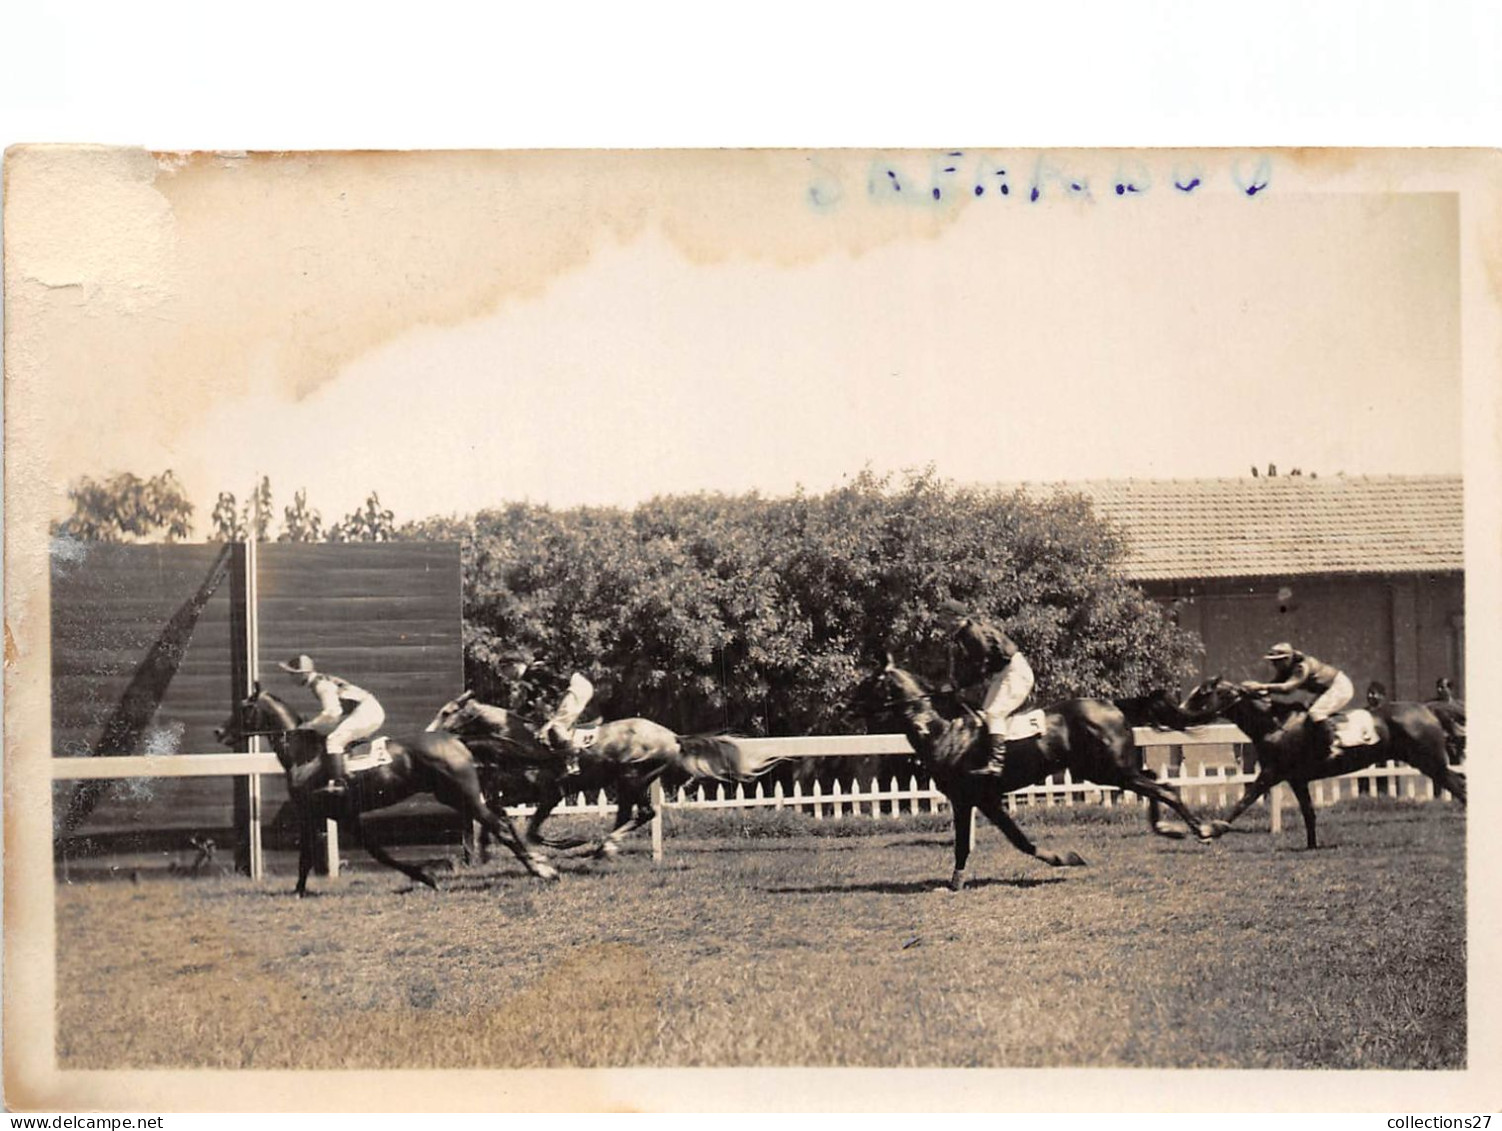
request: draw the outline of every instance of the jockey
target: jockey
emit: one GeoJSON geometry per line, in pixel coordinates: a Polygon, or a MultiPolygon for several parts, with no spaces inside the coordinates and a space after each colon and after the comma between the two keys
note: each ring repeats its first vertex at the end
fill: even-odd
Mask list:
{"type": "MultiPolygon", "coordinates": [[[[534,733],[539,742],[547,749],[561,756],[565,775],[578,774],[581,750],[574,742],[574,730],[580,717],[594,694],[594,687],[582,674],[572,673],[560,700],[545,721],[534,733]]],[[[511,653],[500,660],[500,671],[512,689],[509,697],[517,714],[530,708],[532,698],[557,689],[558,680],[550,671],[521,653],[511,653]]],[[[459,717],[464,721],[462,725],[477,725],[480,730],[501,731],[507,710],[470,699],[464,705],[459,717]]]]}
{"type": "Polygon", "coordinates": [[[1287,642],[1276,643],[1263,658],[1272,664],[1277,682],[1248,681],[1242,685],[1249,691],[1286,693],[1302,689],[1315,693],[1316,697],[1307,710],[1309,721],[1319,727],[1332,749],[1335,745],[1335,729],[1331,716],[1345,707],[1355,694],[1350,678],[1333,666],[1296,650],[1287,642]]]}
{"type": "Polygon", "coordinates": [[[574,728],[594,693],[594,687],[581,673],[573,672],[569,679],[567,689],[551,715],[537,731],[538,738],[551,749],[563,755],[566,774],[578,774],[579,760],[582,750],[574,741],[574,728]]]}
{"type": "Polygon", "coordinates": [[[987,763],[969,771],[978,776],[1001,776],[1005,770],[1006,719],[1025,702],[1034,685],[1034,673],[1016,644],[999,627],[973,614],[962,603],[947,599],[939,609],[940,623],[951,633],[950,678],[953,685],[962,689],[985,682],[982,711],[989,739],[991,755],[987,763]]]}
{"type": "Polygon", "coordinates": [[[325,793],[342,794],[347,791],[345,753],[349,745],[374,735],[385,719],[384,710],[373,694],[338,677],[318,672],[311,658],[305,654],[296,656],[289,663],[278,663],[278,667],[292,674],[318,698],[321,711],[301,725],[305,728],[324,735],[329,782],[322,788],[325,793]]]}

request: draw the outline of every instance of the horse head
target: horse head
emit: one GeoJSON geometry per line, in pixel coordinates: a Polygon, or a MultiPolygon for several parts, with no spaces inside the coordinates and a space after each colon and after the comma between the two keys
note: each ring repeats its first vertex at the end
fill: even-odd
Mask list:
{"type": "Polygon", "coordinates": [[[897,666],[891,654],[887,653],[883,664],[863,678],[856,686],[850,697],[850,709],[872,719],[909,716],[928,706],[930,696],[928,690],[915,675],[897,666]]]}
{"type": "Polygon", "coordinates": [[[1241,685],[1216,675],[1204,681],[1194,688],[1178,707],[1183,714],[1202,719],[1221,717],[1238,703],[1247,700],[1253,693],[1241,685]]]}
{"type": "Polygon", "coordinates": [[[474,691],[467,690],[441,707],[429,724],[425,727],[425,731],[454,730],[461,725],[466,713],[465,709],[474,699],[474,691]]]}
{"type": "Polygon", "coordinates": [[[257,683],[251,694],[236,704],[229,718],[214,731],[216,739],[226,746],[237,746],[246,738],[259,735],[280,736],[297,728],[302,722],[298,714],[272,693],[262,690],[257,683]]]}

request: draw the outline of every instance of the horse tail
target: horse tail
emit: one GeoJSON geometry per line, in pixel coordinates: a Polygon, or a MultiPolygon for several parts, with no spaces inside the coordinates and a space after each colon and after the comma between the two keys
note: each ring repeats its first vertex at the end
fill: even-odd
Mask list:
{"type": "Polygon", "coordinates": [[[747,782],[755,780],[779,763],[789,759],[784,755],[756,753],[731,737],[724,735],[678,736],[678,752],[675,761],[676,767],[691,777],[726,782],[747,782]]]}

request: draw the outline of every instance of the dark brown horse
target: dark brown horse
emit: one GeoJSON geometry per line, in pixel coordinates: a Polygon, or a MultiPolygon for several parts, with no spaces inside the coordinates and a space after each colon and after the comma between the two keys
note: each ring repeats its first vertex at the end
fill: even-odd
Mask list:
{"type": "MultiPolygon", "coordinates": [[[[1076,780],[1086,779],[1106,786],[1125,789],[1175,810],[1203,842],[1214,838],[1214,829],[1186,807],[1175,788],[1154,780],[1143,768],[1127,718],[1113,702],[1097,699],[1070,699],[1047,708],[1045,733],[1033,738],[1008,742],[1005,773],[1001,778],[974,776],[965,769],[972,759],[983,758],[988,743],[984,728],[975,718],[948,719],[935,708],[932,693],[916,676],[895,666],[889,656],[885,665],[860,683],[851,702],[879,725],[898,725],[952,807],[955,827],[953,890],[965,887],[972,812],[978,808],[1017,849],[1052,866],[1080,866],[1086,862],[1073,850],[1062,854],[1040,849],[1017,826],[1004,807],[1004,794],[1040,782],[1052,774],[1067,769],[1076,780]]],[[[1154,831],[1169,835],[1155,821],[1154,831]]]]}
{"type": "Polygon", "coordinates": [[[1425,704],[1431,709],[1445,731],[1448,760],[1452,766],[1464,763],[1466,747],[1466,711],[1464,703],[1455,694],[1453,683],[1448,677],[1441,677],[1436,682],[1436,697],[1425,704]]]}
{"type": "MultiPolygon", "coordinates": [[[[267,735],[283,769],[299,828],[299,872],[295,893],[305,895],[320,820],[333,819],[378,862],[434,889],[437,883],[422,869],[396,860],[370,837],[361,820],[362,813],[383,808],[423,792],[484,826],[496,840],[506,845],[531,874],[541,879],[557,879],[557,872],[542,856],[524,846],[508,815],[492,810],[483,799],[475,761],[469,750],[452,735],[428,732],[385,742],[389,761],[350,775],[346,793],[336,796],[320,789],[328,780],[323,758],[324,736],[300,727],[300,716],[276,696],[258,688],[216,734],[223,743],[237,745],[241,738],[256,734],[267,735]]],[[[357,746],[348,753],[354,757],[361,750],[357,746]]]]}
{"type": "Polygon", "coordinates": [[[1447,766],[1446,732],[1432,710],[1419,703],[1388,701],[1371,711],[1379,740],[1374,744],[1339,749],[1332,753],[1320,728],[1309,723],[1307,713],[1300,707],[1280,707],[1263,695],[1216,676],[1197,686],[1181,705],[1181,710],[1197,723],[1221,717],[1237,726],[1251,741],[1257,753],[1258,773],[1225,820],[1214,822],[1217,832],[1224,832],[1243,812],[1278,784],[1286,781],[1297,799],[1306,830],[1307,848],[1317,848],[1316,820],[1308,783],[1353,772],[1389,760],[1399,760],[1415,767],[1432,779],[1437,789],[1450,791],[1463,805],[1466,798],[1466,781],[1447,766]]]}
{"type": "Polygon", "coordinates": [[[587,842],[543,837],[542,825],[567,794],[604,789],[614,793],[618,805],[614,827],[593,847],[596,856],[614,856],[623,838],[650,822],[657,815],[649,797],[652,783],[660,779],[669,788],[695,780],[751,782],[783,758],[753,754],[729,736],[681,736],[662,725],[640,717],[615,720],[581,732],[590,734],[590,743],[580,755],[578,773],[562,775],[563,758],[538,742],[537,725],[513,711],[478,703],[467,691],[440,709],[427,730],[453,733],[475,754],[486,794],[503,806],[530,804],[537,806],[526,827],[527,842],[564,850],[587,842]]]}

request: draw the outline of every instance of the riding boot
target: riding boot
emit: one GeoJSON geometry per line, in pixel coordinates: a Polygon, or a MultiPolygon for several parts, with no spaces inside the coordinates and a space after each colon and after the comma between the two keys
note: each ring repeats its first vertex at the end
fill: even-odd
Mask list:
{"type": "Polygon", "coordinates": [[[318,791],[333,797],[343,798],[348,793],[346,759],[343,751],[326,751],[323,760],[325,769],[329,779],[318,791]]]}
{"type": "Polygon", "coordinates": [[[1327,753],[1333,755],[1337,750],[1337,737],[1336,724],[1334,718],[1326,718],[1318,722],[1317,727],[1326,748],[1327,753]]]}
{"type": "Polygon", "coordinates": [[[1002,777],[1005,772],[1005,755],[1007,743],[1003,735],[993,733],[988,736],[990,752],[988,760],[983,764],[969,771],[972,776],[990,777],[1002,777]]]}

